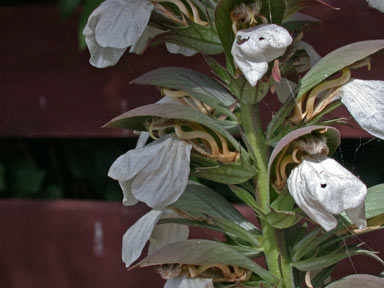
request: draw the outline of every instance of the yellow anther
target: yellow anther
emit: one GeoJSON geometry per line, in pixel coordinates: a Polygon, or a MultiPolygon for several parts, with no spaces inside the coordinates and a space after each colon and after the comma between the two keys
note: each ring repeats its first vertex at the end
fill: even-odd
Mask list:
{"type": "Polygon", "coordinates": [[[213,157],[217,157],[219,154],[219,148],[215,140],[209,133],[202,131],[191,131],[187,132],[183,131],[180,125],[178,124],[177,124],[173,127],[175,128],[175,132],[178,138],[185,140],[199,139],[203,139],[209,143],[211,155],[213,157]]]}
{"type": "Polygon", "coordinates": [[[305,95],[303,95],[298,101],[297,99],[294,107],[294,111],[293,115],[289,118],[288,119],[289,122],[296,124],[301,122],[304,118],[305,114],[303,114],[302,110],[303,102],[305,98],[305,95]]]}
{"type": "Polygon", "coordinates": [[[312,90],[309,95],[307,100],[306,107],[305,116],[306,114],[306,119],[309,120],[313,118],[314,114],[313,114],[315,102],[318,95],[322,92],[329,89],[338,87],[344,84],[349,81],[351,74],[350,69],[346,68],[345,68],[341,70],[342,74],[339,78],[334,79],[326,81],[320,84],[313,89],[312,90]]]}
{"type": "Polygon", "coordinates": [[[178,17],[172,12],[168,10],[160,4],[155,2],[169,2],[171,1],[159,0],[151,0],[152,4],[160,11],[169,19],[186,27],[187,23],[184,18],[183,16],[181,20],[179,17],[178,17]]]}
{"type": "Polygon", "coordinates": [[[197,24],[204,26],[207,26],[208,24],[208,22],[204,21],[200,18],[199,12],[197,8],[190,0],[186,0],[189,5],[191,8],[193,15],[193,21],[197,24]]]}
{"type": "Polygon", "coordinates": [[[181,12],[187,16],[190,17],[189,11],[188,10],[184,4],[181,0],[151,0],[151,2],[161,3],[162,2],[172,3],[176,5],[181,12]]]}
{"type": "Polygon", "coordinates": [[[276,187],[280,189],[282,185],[282,179],[280,173],[280,169],[281,163],[283,158],[287,152],[289,147],[287,145],[281,152],[277,160],[275,168],[275,175],[276,179],[274,183],[276,187]]]}

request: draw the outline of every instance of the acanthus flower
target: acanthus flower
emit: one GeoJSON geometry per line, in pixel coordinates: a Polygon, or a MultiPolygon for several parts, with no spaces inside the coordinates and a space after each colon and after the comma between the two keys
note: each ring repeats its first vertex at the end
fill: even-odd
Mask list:
{"type": "MultiPolygon", "coordinates": [[[[86,43],[91,54],[90,63],[97,68],[103,68],[115,65],[128,48],[131,47],[130,52],[141,53],[149,40],[159,34],[165,31],[147,26],[149,22],[152,12],[155,9],[174,22],[182,25],[186,25],[185,19],[181,19],[163,7],[159,2],[170,2],[175,4],[182,14],[193,19],[193,21],[201,25],[207,25],[208,23],[201,20],[197,9],[190,0],[188,2],[194,14],[190,16],[188,10],[181,0],[106,0],[97,7],[89,17],[88,21],[83,31],[86,43]],[[137,43],[140,48],[135,47],[137,43]]],[[[172,52],[177,54],[179,50],[171,46],[172,52]]],[[[181,52],[186,52],[182,48],[181,52]]],[[[191,53],[189,50],[186,54],[191,53]]]]}
{"type": "Polygon", "coordinates": [[[289,191],[298,206],[314,221],[320,225],[327,231],[334,229],[337,225],[337,219],[332,215],[339,214],[344,211],[353,223],[360,229],[366,227],[366,223],[364,206],[364,202],[367,192],[366,186],[355,176],[333,159],[323,155],[306,156],[301,163],[292,170],[287,182],[289,191]]]}
{"type": "Polygon", "coordinates": [[[234,59],[235,63],[248,81],[252,86],[256,85],[257,81],[261,79],[268,69],[268,62],[269,62],[281,56],[285,53],[286,49],[292,42],[292,38],[287,30],[284,28],[274,24],[264,24],[258,26],[243,30],[238,31],[236,35],[236,39],[233,44],[231,52],[234,59]]]}
{"type": "MultiPolygon", "coordinates": [[[[307,97],[303,96],[297,101],[294,114],[288,120],[293,123],[298,123],[302,121],[307,122],[311,120],[326,108],[331,103],[336,100],[340,99],[352,116],[362,128],[372,135],[380,139],[384,139],[384,101],[382,96],[384,92],[384,81],[370,80],[351,79],[351,72],[348,67],[341,70],[341,75],[337,78],[325,81],[313,88],[307,97]],[[306,98],[305,111],[302,111],[303,104],[306,98]]],[[[360,67],[362,65],[370,65],[369,60],[364,60],[356,66],[360,67]]]]}
{"type": "Polygon", "coordinates": [[[153,208],[163,208],[175,202],[181,195],[186,187],[190,170],[190,153],[192,145],[171,135],[167,135],[141,148],[133,149],[122,155],[114,162],[108,172],[108,176],[118,181],[123,191],[124,197],[123,204],[128,206],[134,205],[139,201],[143,202],[153,208]]]}

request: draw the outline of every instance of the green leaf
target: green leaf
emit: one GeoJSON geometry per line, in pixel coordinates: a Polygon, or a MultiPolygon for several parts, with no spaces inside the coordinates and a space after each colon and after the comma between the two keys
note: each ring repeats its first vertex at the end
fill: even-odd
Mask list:
{"type": "Polygon", "coordinates": [[[257,212],[259,216],[263,214],[259,207],[258,206],[257,202],[254,197],[249,192],[242,188],[234,185],[229,185],[230,188],[234,194],[246,204],[250,207],[256,212],[257,212]]]}
{"type": "Polygon", "coordinates": [[[333,265],[344,259],[354,256],[361,255],[368,256],[374,259],[383,264],[383,260],[374,253],[375,252],[364,250],[359,250],[348,248],[348,250],[343,251],[331,254],[324,256],[311,258],[307,260],[302,261],[293,263],[291,265],[301,271],[310,271],[322,269],[333,265]]]}
{"type": "Polygon", "coordinates": [[[247,257],[226,245],[218,242],[207,240],[187,240],[174,243],[166,246],[160,249],[143,259],[138,265],[141,267],[174,263],[180,263],[190,265],[205,265],[216,264],[233,265],[245,268],[253,272],[271,284],[277,283],[278,279],[272,274],[247,257]]]}
{"type": "Polygon", "coordinates": [[[238,98],[241,103],[250,104],[255,104],[259,102],[266,96],[269,91],[270,87],[270,83],[266,82],[259,81],[256,87],[251,86],[244,76],[242,75],[237,78],[232,77],[231,81],[228,86],[232,93],[238,98]]]}
{"type": "Polygon", "coordinates": [[[215,22],[219,37],[223,48],[227,58],[227,67],[232,71],[236,70],[231,53],[232,46],[235,38],[235,36],[232,30],[232,25],[231,18],[230,14],[234,4],[237,1],[231,0],[220,0],[216,7],[215,14],[215,22]]]}
{"type": "MultiPolygon", "coordinates": [[[[86,47],[85,39],[83,35],[83,30],[87,23],[89,15],[105,0],[85,0],[84,6],[79,18],[78,23],[78,33],[79,49],[83,51],[86,47]]],[[[65,1],[67,0],[63,0],[61,1],[65,1]]]]}
{"type": "Polygon", "coordinates": [[[131,83],[138,84],[152,85],[185,91],[195,98],[207,104],[216,110],[226,115],[236,121],[236,117],[229,111],[228,107],[236,101],[219,82],[204,74],[189,69],[177,67],[166,67],[154,70],[144,74],[132,81],[131,83]]]}
{"type": "Polygon", "coordinates": [[[215,27],[211,25],[205,26],[200,25],[195,23],[187,17],[184,18],[187,20],[188,26],[186,27],[178,27],[170,28],[170,32],[163,33],[153,39],[153,44],[166,43],[172,43],[192,49],[198,51],[202,53],[211,55],[223,53],[223,49],[215,27]]]}
{"type": "Polygon", "coordinates": [[[212,219],[226,219],[238,225],[248,231],[255,233],[259,230],[251,223],[235,208],[224,198],[209,188],[201,184],[194,182],[190,182],[181,197],[176,202],[171,205],[172,208],[182,211],[187,217],[193,220],[202,220],[209,221],[212,219]]]}
{"type": "Polygon", "coordinates": [[[323,234],[322,233],[320,228],[316,228],[310,232],[297,242],[294,245],[290,250],[291,258],[293,261],[297,261],[301,259],[304,255],[308,253],[309,250],[313,249],[314,246],[315,250],[318,247],[312,244],[318,239],[320,239],[323,234]]]}
{"type": "Polygon", "coordinates": [[[300,99],[303,95],[314,87],[319,84],[332,75],[342,69],[379,51],[384,48],[384,40],[368,40],[350,44],[337,49],[326,55],[309,70],[301,80],[299,84],[300,88],[297,99],[300,99]]]}
{"type": "Polygon", "coordinates": [[[132,129],[130,130],[146,131],[147,127],[146,126],[152,117],[157,117],[167,119],[171,119],[184,120],[201,124],[221,134],[230,141],[236,150],[240,151],[240,146],[236,139],[216,121],[208,116],[194,109],[184,105],[174,104],[166,104],[154,103],[156,104],[145,105],[129,111],[111,120],[111,121],[104,125],[104,127],[121,128],[132,129]]]}
{"type": "Polygon", "coordinates": [[[224,219],[212,219],[211,221],[213,222],[215,226],[219,227],[221,230],[225,231],[225,234],[235,241],[235,242],[245,246],[249,246],[256,247],[260,248],[261,246],[260,242],[257,239],[254,234],[250,232],[246,229],[239,225],[231,221],[224,219]],[[245,241],[247,243],[242,243],[245,241]]]}
{"type": "Polygon", "coordinates": [[[327,279],[332,273],[335,268],[336,265],[332,265],[322,270],[318,273],[317,273],[313,279],[311,279],[311,282],[314,288],[319,288],[324,287],[324,283],[327,279]]]}
{"type": "Polygon", "coordinates": [[[368,219],[384,214],[384,184],[379,184],[368,189],[368,193],[365,202],[365,208],[366,218],[368,219]]]}
{"type": "Polygon", "coordinates": [[[284,17],[286,6],[286,1],[284,0],[261,0],[262,3],[261,14],[267,17],[269,23],[280,24],[281,24],[284,17]]]}
{"type": "Polygon", "coordinates": [[[297,210],[293,210],[295,203],[294,199],[291,196],[289,192],[285,190],[281,192],[275,201],[271,204],[272,212],[266,215],[265,218],[272,227],[279,229],[284,229],[290,227],[294,225],[303,218],[295,212],[297,210]]]}
{"type": "Polygon", "coordinates": [[[192,175],[213,181],[226,184],[240,184],[252,178],[256,173],[255,168],[245,161],[238,163],[222,163],[215,161],[209,159],[205,160],[207,158],[192,153],[191,157],[191,161],[194,165],[192,175]]]}
{"type": "Polygon", "coordinates": [[[223,67],[220,63],[213,58],[205,55],[204,54],[204,58],[207,63],[216,75],[222,80],[225,85],[229,84],[232,78],[231,74],[227,71],[227,69],[223,67]]]}

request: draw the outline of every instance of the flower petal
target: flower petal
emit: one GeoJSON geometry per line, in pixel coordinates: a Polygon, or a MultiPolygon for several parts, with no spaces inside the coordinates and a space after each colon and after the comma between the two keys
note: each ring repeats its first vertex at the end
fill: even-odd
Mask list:
{"type": "Polygon", "coordinates": [[[95,36],[95,29],[100,15],[91,15],[88,20],[88,22],[83,31],[85,37],[85,41],[87,45],[90,52],[91,57],[89,61],[91,65],[92,65],[98,68],[103,68],[115,65],[119,60],[126,50],[126,48],[121,48],[101,47],[97,42],[95,36]]]}
{"type": "Polygon", "coordinates": [[[102,47],[125,48],[134,45],[142,34],[149,21],[154,6],[149,1],[143,0],[106,0],[91,14],[91,18],[94,15],[100,15],[95,31],[97,43],[102,47]]]}
{"type": "Polygon", "coordinates": [[[123,237],[122,244],[122,259],[125,264],[127,268],[136,260],[137,260],[150,237],[154,228],[160,217],[163,212],[160,210],[152,210],[146,214],[142,217],[134,224],[127,230],[123,237]]]}
{"type": "Polygon", "coordinates": [[[147,47],[150,40],[159,34],[163,33],[164,31],[160,29],[150,26],[146,26],[145,30],[143,32],[139,38],[134,45],[132,45],[129,51],[130,53],[141,54],[142,54],[147,47]]]}
{"type": "Polygon", "coordinates": [[[373,81],[354,79],[340,88],[339,95],[341,98],[341,102],[343,103],[360,126],[369,133],[379,138],[384,140],[384,81],[373,81]]]}
{"type": "Polygon", "coordinates": [[[184,141],[172,137],[170,138],[163,139],[155,146],[159,146],[156,155],[150,165],[146,165],[138,175],[134,179],[131,188],[135,198],[153,208],[163,208],[175,202],[181,195],[184,191],[186,187],[190,170],[189,164],[190,162],[190,153],[192,145],[184,141]]]}
{"type": "Polygon", "coordinates": [[[158,155],[164,150],[164,143],[166,147],[166,145],[163,140],[157,140],[141,148],[137,149],[133,149],[124,154],[119,157],[115,161],[110,168],[108,172],[108,176],[116,180],[121,181],[126,181],[131,179],[137,175],[144,167],[150,164],[151,166],[153,160],[157,159],[158,155]]]}
{"type": "Polygon", "coordinates": [[[196,55],[198,52],[195,50],[180,46],[176,44],[170,43],[166,43],[166,47],[169,53],[170,52],[172,54],[180,54],[184,56],[189,57],[196,55]]]}
{"type": "Polygon", "coordinates": [[[322,226],[325,230],[329,231],[336,227],[337,222],[332,214],[340,214],[345,209],[349,215],[352,215],[351,219],[360,229],[366,226],[365,215],[361,213],[364,202],[367,192],[366,186],[355,176],[333,159],[323,156],[317,156],[317,159],[310,158],[303,160],[303,162],[293,169],[288,179],[288,187],[289,191],[299,207],[313,220],[322,226]]]}
{"type": "MultiPolygon", "coordinates": [[[[154,252],[164,246],[172,243],[180,241],[187,240],[189,235],[189,229],[187,225],[175,224],[160,224],[162,225],[157,225],[154,229],[150,238],[150,244],[148,248],[148,256],[154,252]]],[[[180,218],[176,213],[169,209],[165,209],[162,214],[161,219],[172,218],[180,218]]]]}
{"type": "Polygon", "coordinates": [[[362,274],[358,274],[354,275],[351,275],[332,283],[325,287],[328,288],[380,288],[384,287],[384,278],[380,278],[372,275],[362,274]]]}
{"type": "Polygon", "coordinates": [[[127,180],[129,181],[119,181],[120,186],[123,192],[123,202],[122,200],[123,205],[128,206],[132,206],[138,203],[138,200],[134,198],[133,194],[132,196],[131,188],[132,180],[127,180]]]}
{"type": "Polygon", "coordinates": [[[174,278],[167,280],[164,286],[164,288],[214,288],[213,282],[212,279],[205,279],[197,278],[191,279],[193,278],[188,278],[184,277],[180,277],[174,278]]]}
{"type": "Polygon", "coordinates": [[[379,10],[379,11],[384,13],[384,1],[382,0],[367,0],[369,6],[378,10],[379,10]]]}
{"type": "Polygon", "coordinates": [[[268,71],[268,62],[273,60],[283,55],[287,47],[292,43],[292,39],[288,31],[282,27],[274,24],[269,24],[265,25],[261,25],[244,30],[239,31],[236,35],[236,40],[232,47],[232,55],[236,64],[252,86],[255,86],[257,82],[268,71]]]}

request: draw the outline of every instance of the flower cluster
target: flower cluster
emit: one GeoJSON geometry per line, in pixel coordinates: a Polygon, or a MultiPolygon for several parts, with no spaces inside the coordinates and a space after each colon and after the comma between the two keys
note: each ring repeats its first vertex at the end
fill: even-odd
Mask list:
{"type": "MultiPolygon", "coordinates": [[[[340,143],[339,131],[327,124],[338,123],[337,119],[324,122],[323,117],[335,107],[343,104],[361,127],[376,138],[384,139],[384,81],[370,81],[351,78],[353,69],[370,66],[369,56],[384,48],[384,40],[348,45],[321,58],[311,46],[301,40],[305,26],[317,20],[293,14],[299,7],[287,2],[279,7],[263,7],[263,1],[163,0],[105,0],[90,16],[83,32],[91,55],[90,63],[98,68],[115,65],[126,50],[141,52],[151,39],[162,33],[162,40],[170,52],[190,56],[196,53],[188,44],[194,41],[193,48],[201,46],[201,52],[212,54],[225,51],[228,64],[227,68],[210,56],[204,57],[218,79],[186,69],[171,67],[154,71],[136,79],[137,83],[157,86],[164,97],[156,103],[137,108],[115,118],[108,125],[115,127],[141,131],[136,147],[119,157],[109,169],[108,176],[118,181],[123,192],[123,205],[130,206],[142,202],[152,209],[129,228],[123,237],[122,260],[128,268],[136,261],[149,240],[148,256],[137,265],[159,265],[157,270],[166,280],[165,288],[212,287],[217,283],[224,283],[225,287],[299,287],[304,273],[330,268],[340,259],[360,254],[378,258],[369,251],[356,250],[358,246],[346,249],[337,234],[343,228],[359,233],[369,226],[370,218],[382,219],[380,209],[367,213],[364,207],[370,193],[364,182],[330,157],[340,143]],[[228,185],[237,197],[253,209],[260,221],[261,231],[246,219],[229,203],[203,185],[189,182],[190,174],[228,185]],[[283,104],[265,131],[259,114],[260,102],[269,92],[275,93],[283,104]],[[225,235],[224,242],[187,240],[189,233],[187,224],[219,231],[225,235]],[[285,248],[285,233],[278,231],[287,227],[298,233],[285,248]],[[264,254],[269,271],[258,265],[252,260],[264,254]],[[320,226],[311,232],[303,223],[308,221],[320,226]],[[244,148],[233,135],[242,137],[244,148]]],[[[332,288],[354,285],[356,275],[328,285],[332,288]]],[[[380,278],[363,276],[361,283],[370,283],[374,287],[383,287],[380,278]]]]}

